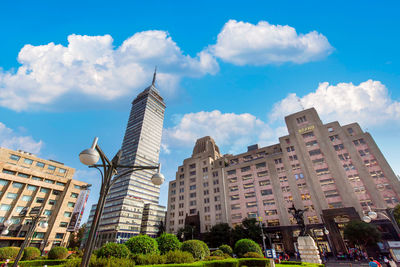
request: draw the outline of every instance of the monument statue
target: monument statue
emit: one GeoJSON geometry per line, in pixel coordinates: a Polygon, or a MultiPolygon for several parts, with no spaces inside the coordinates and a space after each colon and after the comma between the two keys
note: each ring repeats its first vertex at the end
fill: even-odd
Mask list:
{"type": "Polygon", "coordinates": [[[300,232],[299,236],[304,236],[308,235],[307,233],[306,226],[304,220],[304,212],[308,211],[306,210],[308,209],[296,209],[294,205],[294,204],[291,205],[293,206],[288,209],[289,211],[293,216],[297,223],[300,227],[300,232]]]}

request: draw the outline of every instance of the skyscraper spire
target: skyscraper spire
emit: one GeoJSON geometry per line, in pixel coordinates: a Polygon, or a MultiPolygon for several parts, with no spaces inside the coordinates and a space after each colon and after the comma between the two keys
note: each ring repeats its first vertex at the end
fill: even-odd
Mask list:
{"type": "Polygon", "coordinates": [[[155,66],[154,74],[153,75],[152,86],[155,86],[156,76],[157,66],[155,66]]]}

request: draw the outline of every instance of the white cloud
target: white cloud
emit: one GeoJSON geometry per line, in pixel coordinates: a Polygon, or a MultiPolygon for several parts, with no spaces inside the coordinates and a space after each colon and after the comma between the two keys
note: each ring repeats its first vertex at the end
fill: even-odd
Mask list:
{"type": "Polygon", "coordinates": [[[168,145],[169,149],[173,148],[182,147],[190,148],[194,146],[196,140],[204,136],[211,136],[216,142],[218,146],[222,147],[227,146],[230,153],[237,153],[245,150],[247,146],[256,143],[264,144],[278,141],[275,137],[275,132],[263,121],[248,113],[239,114],[231,113],[222,113],[217,110],[209,112],[202,111],[195,113],[190,113],[183,115],[177,125],[173,127],[164,130],[164,142],[168,145]]]}
{"type": "Polygon", "coordinates": [[[158,77],[157,81],[161,90],[174,90],[181,77],[198,77],[208,74],[213,74],[217,72],[219,67],[214,57],[205,51],[201,51],[194,58],[184,54],[168,34],[163,31],[143,31],[135,34],[123,42],[121,47],[113,48],[113,40],[110,35],[98,36],[69,35],[67,46],[51,43],[39,46],[25,45],[21,50],[18,56],[18,60],[21,65],[15,73],[11,72],[0,71],[0,105],[19,111],[39,108],[43,105],[52,103],[66,94],[78,94],[97,99],[112,100],[126,95],[133,96],[150,83],[154,66],[158,66],[158,77]]]}
{"type": "Polygon", "coordinates": [[[22,136],[11,129],[7,127],[2,123],[0,121],[0,146],[3,147],[15,150],[21,149],[22,150],[36,154],[39,153],[43,145],[43,141],[36,141],[30,136],[22,136]]]}
{"type": "MultiPolygon", "coordinates": [[[[357,122],[364,126],[369,126],[381,124],[390,121],[400,121],[400,102],[392,99],[391,98],[386,87],[379,81],[368,80],[357,85],[350,83],[339,83],[336,85],[331,85],[327,82],[320,83],[316,91],[308,94],[300,98],[301,105],[305,108],[315,107],[319,114],[325,122],[336,121],[343,123],[357,122]]],[[[275,104],[270,115],[271,121],[281,120],[287,115],[301,110],[298,96],[293,93],[288,95],[285,99],[275,104]]]]}
{"type": "Polygon", "coordinates": [[[325,57],[331,53],[333,49],[325,36],[315,31],[310,32],[306,34],[298,34],[294,28],[287,25],[272,25],[265,21],[261,21],[256,25],[249,23],[233,20],[229,20],[218,35],[217,42],[214,46],[210,46],[210,50],[214,53],[215,56],[225,61],[238,65],[259,65],[276,64],[288,62],[303,63],[320,59],[325,57]]]}

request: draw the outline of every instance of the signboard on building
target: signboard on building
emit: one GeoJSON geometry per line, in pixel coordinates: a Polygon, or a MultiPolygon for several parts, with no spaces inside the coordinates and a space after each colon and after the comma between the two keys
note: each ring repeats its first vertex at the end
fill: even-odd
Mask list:
{"type": "Polygon", "coordinates": [[[276,258],[276,253],[275,249],[267,249],[266,252],[266,257],[269,258],[276,258]]]}
{"type": "Polygon", "coordinates": [[[89,195],[90,190],[86,189],[87,190],[82,190],[79,195],[72,214],[70,222],[66,231],[73,232],[77,231],[81,221],[86,203],[89,195]]]}
{"type": "Polygon", "coordinates": [[[310,125],[312,126],[309,126],[302,128],[298,130],[299,134],[301,134],[314,130],[315,126],[314,125],[310,125]]]}

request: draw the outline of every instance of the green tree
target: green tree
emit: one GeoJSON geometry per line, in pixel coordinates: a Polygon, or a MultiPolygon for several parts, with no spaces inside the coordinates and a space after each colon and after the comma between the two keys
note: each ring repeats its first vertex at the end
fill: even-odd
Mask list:
{"type": "Polygon", "coordinates": [[[97,257],[102,258],[108,258],[112,257],[119,258],[127,258],[130,254],[130,250],[123,244],[119,244],[111,242],[104,244],[97,252],[97,257]]]}
{"type": "Polygon", "coordinates": [[[244,257],[245,254],[249,252],[254,252],[259,254],[262,255],[262,251],[260,247],[257,243],[250,239],[242,239],[238,241],[237,241],[234,248],[234,251],[237,256],[241,258],[244,257]]]}
{"type": "Polygon", "coordinates": [[[156,236],[159,237],[164,233],[166,232],[166,227],[164,221],[162,221],[162,220],[158,222],[157,227],[157,232],[156,236]]]}
{"type": "Polygon", "coordinates": [[[212,248],[216,248],[223,244],[230,244],[231,227],[226,223],[221,223],[213,226],[207,234],[206,233],[205,239],[206,243],[208,243],[212,248]]]}
{"type": "Polygon", "coordinates": [[[146,235],[139,235],[137,236],[131,237],[128,241],[124,243],[128,248],[131,252],[133,254],[154,254],[158,253],[158,245],[155,239],[152,238],[146,235]]]}
{"type": "Polygon", "coordinates": [[[181,228],[178,229],[177,236],[180,241],[190,240],[194,238],[195,238],[195,234],[196,230],[194,226],[189,225],[185,225],[185,227],[181,228]],[[183,235],[183,239],[182,237],[183,235]]]}
{"type": "Polygon", "coordinates": [[[164,254],[168,252],[169,251],[179,250],[181,245],[181,243],[175,235],[167,233],[163,233],[160,237],[157,238],[157,241],[159,249],[161,254],[164,254]]]}
{"type": "MultiPolygon", "coordinates": [[[[262,243],[262,238],[260,225],[258,221],[254,218],[247,218],[243,220],[241,225],[237,225],[231,232],[232,232],[232,238],[234,243],[235,243],[239,240],[245,238],[250,239],[260,244],[262,243]]],[[[263,223],[262,225],[263,229],[265,226],[263,223]]]]}
{"type": "Polygon", "coordinates": [[[363,222],[364,221],[355,220],[351,221],[345,226],[344,231],[344,238],[348,240],[352,243],[363,247],[366,248],[367,245],[371,245],[375,244],[380,241],[381,235],[379,231],[377,229],[375,225],[363,222]]]}
{"type": "Polygon", "coordinates": [[[393,214],[397,223],[397,225],[399,225],[400,227],[400,204],[398,204],[394,209],[394,210],[393,214]]]}
{"type": "Polygon", "coordinates": [[[68,247],[73,249],[75,248],[79,248],[81,244],[86,228],[86,224],[83,224],[76,232],[72,232],[69,238],[68,245],[68,247]]]}

